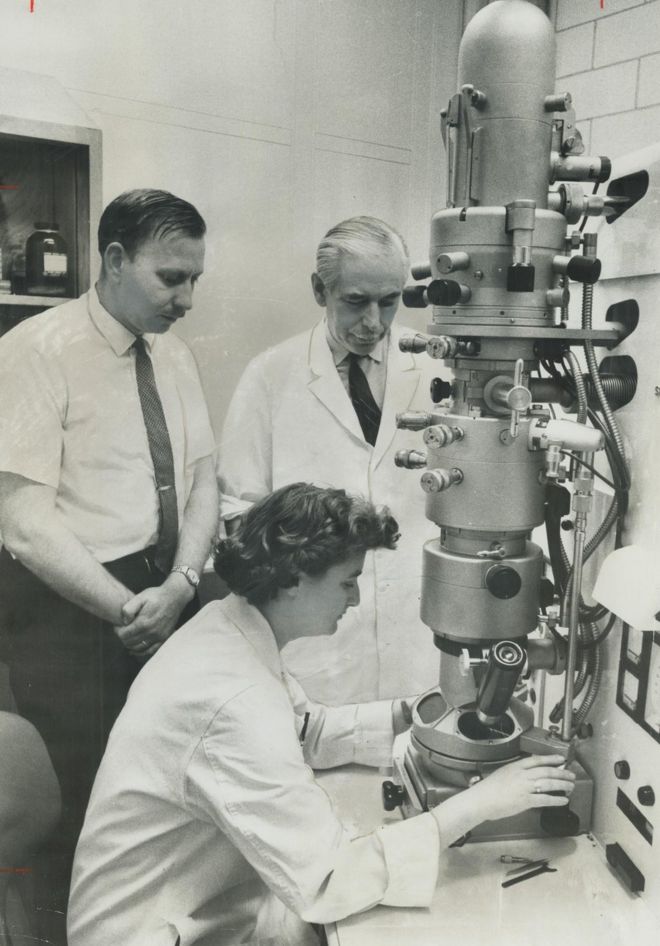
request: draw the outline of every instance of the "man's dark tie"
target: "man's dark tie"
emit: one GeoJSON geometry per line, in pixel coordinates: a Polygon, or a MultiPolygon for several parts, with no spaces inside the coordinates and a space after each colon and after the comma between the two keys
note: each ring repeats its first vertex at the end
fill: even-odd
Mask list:
{"type": "Polygon", "coordinates": [[[161,400],[157,390],[151,358],[147,352],[143,337],[138,337],[134,343],[137,385],[154,471],[160,506],[160,521],[154,561],[159,570],[165,574],[169,573],[174,560],[178,539],[178,514],[172,449],[161,400]]]}
{"type": "Polygon", "coordinates": [[[373,446],[376,442],[381,418],[381,411],[373,396],[366,377],[359,363],[360,355],[353,353],[349,353],[349,393],[366,441],[373,446]]]}

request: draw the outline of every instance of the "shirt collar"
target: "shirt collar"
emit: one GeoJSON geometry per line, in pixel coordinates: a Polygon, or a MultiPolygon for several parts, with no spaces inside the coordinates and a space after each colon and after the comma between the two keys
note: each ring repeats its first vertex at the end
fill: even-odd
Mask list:
{"type": "MultiPolygon", "coordinates": [[[[326,339],[332,354],[335,366],[339,366],[350,354],[350,351],[331,335],[326,318],[324,321],[326,339]]],[[[389,337],[389,331],[383,338],[379,340],[373,350],[363,357],[369,357],[375,362],[380,364],[384,360],[385,354],[385,347],[389,337]]]]}
{"type": "MultiPolygon", "coordinates": [[[[124,355],[131,348],[137,336],[109,313],[99,300],[97,289],[93,287],[87,294],[89,314],[92,322],[100,333],[106,340],[117,356],[124,355]]],[[[149,333],[143,336],[149,349],[153,349],[157,335],[149,333]]]]}
{"type": "Polygon", "coordinates": [[[224,612],[229,619],[240,631],[252,646],[260,659],[270,671],[278,677],[282,675],[283,670],[278,647],[272,630],[267,620],[255,606],[249,604],[244,597],[231,593],[222,603],[224,612]]]}

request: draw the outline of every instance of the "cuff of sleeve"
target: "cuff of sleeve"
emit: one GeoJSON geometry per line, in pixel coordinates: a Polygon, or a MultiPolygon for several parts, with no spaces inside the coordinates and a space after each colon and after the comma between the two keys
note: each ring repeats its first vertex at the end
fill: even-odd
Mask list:
{"type": "Polygon", "coordinates": [[[385,700],[361,704],[357,708],[355,754],[354,762],[376,767],[392,765],[392,749],[394,736],[392,722],[392,700],[385,700]]]}
{"type": "Polygon", "coordinates": [[[384,826],[379,832],[383,847],[388,875],[388,885],[381,902],[385,905],[411,907],[429,907],[435,891],[439,867],[440,839],[437,823],[430,813],[423,813],[410,819],[384,826]]]}
{"type": "Polygon", "coordinates": [[[239,499],[230,495],[221,493],[220,498],[220,517],[223,521],[235,518],[241,515],[254,504],[252,502],[239,499]]]}

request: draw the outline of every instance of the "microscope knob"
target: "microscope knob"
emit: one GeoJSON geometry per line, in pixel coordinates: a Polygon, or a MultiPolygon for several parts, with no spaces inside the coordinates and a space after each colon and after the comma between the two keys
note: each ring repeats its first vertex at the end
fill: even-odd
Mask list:
{"type": "Polygon", "coordinates": [[[441,378],[437,377],[431,380],[430,391],[432,403],[437,403],[452,396],[453,390],[453,386],[451,382],[445,381],[441,378]]]}
{"type": "Polygon", "coordinates": [[[429,470],[421,476],[421,485],[423,490],[427,493],[434,493],[441,492],[456,484],[462,483],[463,475],[462,471],[456,468],[448,469],[440,469],[429,470]]]}
{"type": "Polygon", "coordinates": [[[640,804],[647,806],[653,806],[655,803],[655,795],[652,786],[648,785],[644,785],[639,788],[637,794],[640,804]]]}
{"type": "Polygon", "coordinates": [[[631,772],[629,763],[625,760],[620,760],[614,763],[614,772],[617,779],[626,780],[630,778],[631,772]]]}
{"type": "Polygon", "coordinates": [[[396,452],[394,460],[396,466],[405,469],[417,469],[426,467],[427,461],[426,454],[412,449],[400,450],[396,452]]]}
{"type": "Polygon", "coordinates": [[[509,599],[515,597],[520,591],[522,584],[522,580],[518,572],[510,566],[498,564],[488,569],[485,580],[486,587],[496,598],[503,599],[509,599]]]}
{"type": "Polygon", "coordinates": [[[398,429],[409,430],[423,430],[433,424],[434,420],[434,415],[429,412],[406,411],[396,415],[396,425],[398,429]]]}
{"type": "Polygon", "coordinates": [[[436,261],[438,269],[443,275],[459,270],[465,270],[470,267],[471,261],[469,254],[460,250],[459,252],[451,252],[443,253],[438,257],[436,261]]]}
{"type": "Polygon", "coordinates": [[[599,279],[601,271],[601,264],[600,260],[579,255],[572,256],[566,270],[567,275],[572,279],[578,282],[586,284],[594,284],[599,279]]]}
{"type": "Polygon", "coordinates": [[[530,264],[513,264],[508,268],[507,275],[507,292],[533,292],[535,287],[535,267],[530,264]]]}
{"type": "Polygon", "coordinates": [[[393,811],[402,804],[405,799],[405,792],[404,788],[389,780],[382,783],[382,796],[383,806],[386,811],[393,811]]]}
{"type": "Polygon", "coordinates": [[[405,286],[402,293],[402,299],[404,306],[414,308],[426,308],[428,304],[425,285],[405,286]]]}
{"type": "Polygon", "coordinates": [[[431,267],[429,263],[419,263],[411,266],[411,274],[414,279],[419,281],[431,277],[432,273],[431,267]]]}
{"type": "Polygon", "coordinates": [[[439,279],[433,279],[426,288],[428,301],[433,305],[446,306],[453,306],[460,302],[468,302],[471,296],[471,292],[470,288],[453,280],[439,279]]]}

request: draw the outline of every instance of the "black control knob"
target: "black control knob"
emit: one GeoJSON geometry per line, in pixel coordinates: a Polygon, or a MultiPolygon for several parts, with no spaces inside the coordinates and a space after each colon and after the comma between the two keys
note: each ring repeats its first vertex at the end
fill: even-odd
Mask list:
{"type": "Polygon", "coordinates": [[[572,256],[567,266],[566,272],[569,277],[575,281],[585,284],[594,284],[599,279],[601,272],[601,264],[600,260],[579,255],[572,256]]]}
{"type": "Polygon", "coordinates": [[[431,380],[430,395],[433,403],[438,403],[443,400],[452,396],[453,390],[452,384],[438,377],[431,380]]]}
{"type": "Polygon", "coordinates": [[[393,811],[402,804],[405,798],[405,789],[392,781],[388,780],[382,783],[382,796],[383,806],[386,811],[393,811]]]}
{"type": "Polygon", "coordinates": [[[653,806],[655,803],[655,794],[653,788],[649,785],[639,787],[637,795],[638,799],[641,805],[648,806],[653,806]]]}
{"type": "Polygon", "coordinates": [[[630,778],[631,772],[629,763],[625,760],[619,760],[614,763],[614,772],[617,779],[626,780],[630,778]]]}
{"type": "Polygon", "coordinates": [[[402,299],[403,303],[406,307],[419,308],[424,308],[428,306],[428,302],[426,296],[426,285],[417,285],[415,286],[405,286],[402,292],[402,299]]]}
{"type": "Polygon", "coordinates": [[[461,300],[462,294],[461,285],[457,282],[452,280],[434,279],[427,287],[427,298],[432,305],[451,306],[456,304],[461,300]]]}
{"type": "Polygon", "coordinates": [[[533,292],[535,287],[535,269],[533,265],[529,264],[514,264],[508,267],[507,276],[507,292],[533,292]]]}
{"type": "Polygon", "coordinates": [[[518,572],[510,566],[504,565],[493,565],[488,571],[486,575],[485,582],[487,588],[496,598],[503,599],[509,599],[515,597],[520,591],[522,584],[522,580],[518,572]]]}

